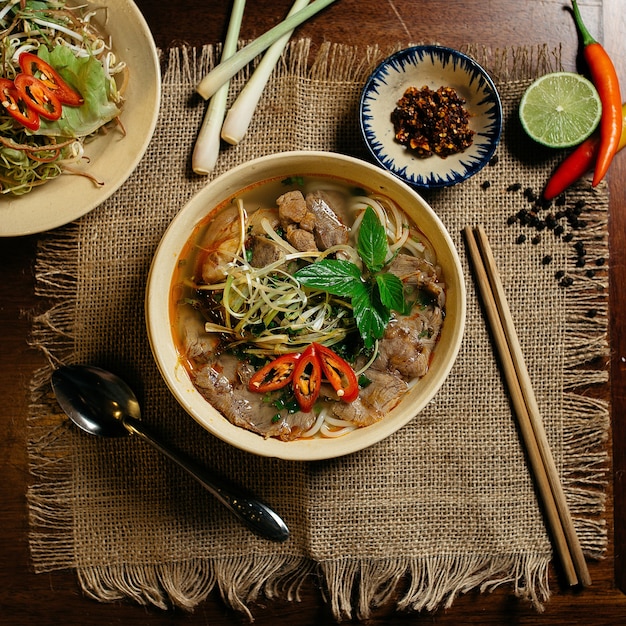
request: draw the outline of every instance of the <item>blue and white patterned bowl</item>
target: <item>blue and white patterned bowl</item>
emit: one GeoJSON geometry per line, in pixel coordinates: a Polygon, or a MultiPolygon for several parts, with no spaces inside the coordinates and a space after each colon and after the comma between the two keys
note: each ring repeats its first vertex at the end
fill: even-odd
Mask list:
{"type": "Polygon", "coordinates": [[[502,126],[502,108],[500,98],[493,81],[483,68],[467,55],[446,47],[427,45],[407,48],[391,55],[378,66],[367,80],[360,101],[360,127],[366,144],[375,162],[411,186],[422,189],[447,187],[462,182],[477,172],[489,162],[499,142],[502,126]],[[465,107],[470,115],[469,127],[475,132],[472,145],[462,152],[443,158],[435,155],[425,158],[416,155],[396,140],[391,114],[407,88],[412,86],[419,89],[426,85],[434,91],[443,86],[453,88],[466,102],[465,107]]]}

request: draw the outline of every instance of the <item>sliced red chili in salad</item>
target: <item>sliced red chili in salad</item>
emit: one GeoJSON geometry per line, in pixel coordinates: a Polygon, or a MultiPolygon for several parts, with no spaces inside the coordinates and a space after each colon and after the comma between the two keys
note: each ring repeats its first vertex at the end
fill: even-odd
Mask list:
{"type": "Polygon", "coordinates": [[[296,365],[300,357],[300,353],[290,353],[281,356],[267,364],[256,372],[250,379],[248,385],[250,391],[262,393],[277,390],[283,388],[292,381],[296,365]]]}
{"type": "Polygon", "coordinates": [[[356,375],[350,364],[332,350],[323,345],[314,343],[322,369],[324,375],[342,401],[351,402],[355,400],[359,393],[359,387],[356,375]]]}
{"type": "Polygon", "coordinates": [[[23,52],[19,58],[19,64],[23,73],[37,78],[50,90],[55,94],[60,102],[72,106],[79,106],[83,104],[84,100],[80,94],[66,83],[56,70],[46,62],[36,55],[29,52],[23,52]]]}
{"type": "Polygon", "coordinates": [[[57,120],[61,117],[62,111],[62,107],[61,103],[57,97],[51,90],[47,88],[43,82],[33,76],[21,73],[15,77],[14,82],[15,88],[22,97],[28,106],[41,116],[49,120],[57,120]]]}
{"type": "Polygon", "coordinates": [[[40,119],[38,114],[34,109],[30,108],[24,98],[15,87],[14,82],[5,78],[0,78],[0,103],[8,113],[12,117],[26,128],[34,131],[38,129],[40,125],[40,119]]]}
{"type": "Polygon", "coordinates": [[[300,407],[303,412],[310,412],[319,395],[321,384],[322,374],[320,361],[317,354],[316,345],[318,345],[313,343],[306,348],[299,359],[293,374],[293,384],[294,394],[300,407]]]}

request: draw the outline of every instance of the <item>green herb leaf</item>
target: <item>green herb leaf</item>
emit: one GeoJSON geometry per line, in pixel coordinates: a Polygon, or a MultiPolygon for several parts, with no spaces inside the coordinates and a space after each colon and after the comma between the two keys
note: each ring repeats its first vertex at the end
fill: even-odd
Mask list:
{"type": "Polygon", "coordinates": [[[404,288],[401,280],[396,275],[389,273],[376,274],[376,283],[378,287],[381,302],[390,309],[403,313],[407,307],[404,296],[404,288]]]}
{"type": "Polygon", "coordinates": [[[360,256],[367,267],[373,273],[381,270],[384,265],[388,250],[387,238],[385,230],[374,210],[369,205],[366,209],[359,229],[357,249],[360,256]]]}
{"type": "Polygon", "coordinates": [[[352,297],[352,302],[355,319],[366,348],[370,349],[373,347],[375,340],[382,338],[387,325],[390,319],[390,311],[381,303],[379,298],[373,296],[372,289],[362,282],[357,292],[352,297]]]}
{"type": "Polygon", "coordinates": [[[360,268],[350,261],[326,259],[313,263],[297,271],[294,275],[301,284],[310,288],[322,290],[339,297],[350,298],[357,327],[366,348],[371,349],[374,345],[375,341],[382,338],[391,317],[391,309],[405,314],[411,308],[404,298],[404,288],[400,279],[393,274],[381,272],[389,252],[386,232],[375,211],[368,205],[361,223],[358,236],[357,250],[367,270],[363,278],[360,268]]]}
{"type": "Polygon", "coordinates": [[[61,76],[68,84],[79,92],[84,99],[84,104],[79,107],[63,106],[63,112],[59,120],[53,121],[42,119],[40,127],[36,134],[69,137],[87,136],[120,114],[120,108],[111,100],[110,84],[99,61],[93,57],[76,57],[66,46],[55,46],[50,53],[45,46],[41,46],[37,52],[40,57],[58,71],[61,76]]]}
{"type": "Polygon", "coordinates": [[[325,259],[308,265],[297,271],[294,275],[302,284],[308,287],[322,290],[341,297],[352,297],[363,283],[361,279],[361,272],[355,264],[342,260],[325,259]]]}
{"type": "Polygon", "coordinates": [[[304,178],[301,176],[293,176],[282,180],[282,184],[287,186],[288,185],[292,185],[303,186],[304,184],[304,178]]]}

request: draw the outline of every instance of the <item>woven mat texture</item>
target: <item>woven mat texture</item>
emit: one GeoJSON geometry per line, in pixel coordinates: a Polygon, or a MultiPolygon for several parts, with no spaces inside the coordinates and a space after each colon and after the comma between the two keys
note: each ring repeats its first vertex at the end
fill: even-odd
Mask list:
{"type": "MultiPolygon", "coordinates": [[[[517,102],[533,77],[559,67],[559,55],[543,48],[502,51],[467,49],[489,69],[498,87],[504,107],[505,128],[495,161],[464,184],[424,196],[449,229],[462,257],[468,291],[467,330],[456,365],[436,399],[401,431],[367,450],[328,462],[296,463],[256,457],[229,447],[202,430],[171,398],[152,359],[144,327],[144,289],[152,255],[169,222],[196,192],[221,172],[259,155],[294,149],[323,149],[367,158],[359,136],[356,111],[361,88],[370,71],[391,50],[325,45],[313,55],[306,39],[291,43],[265,92],[245,141],[222,152],[215,171],[209,178],[192,174],[189,156],[206,107],[193,88],[216,61],[215,48],[176,48],[165,54],[162,107],[154,138],[135,172],[118,192],[85,218],[42,237],[37,260],[37,291],[53,306],[34,321],[32,341],[48,354],[50,365],[35,377],[29,431],[34,484],[29,492],[32,559],[37,572],[74,567],[85,593],[104,602],[124,598],[159,606],[193,608],[216,588],[235,609],[254,614],[254,599],[282,594],[295,598],[305,577],[316,575],[336,618],[366,618],[375,606],[393,596],[400,609],[419,611],[449,605],[459,593],[505,585],[540,608],[550,595],[547,575],[552,549],[466,259],[461,230],[467,224],[483,224],[492,243],[550,441],[584,551],[590,557],[602,557],[607,541],[603,512],[609,409],[604,402],[576,393],[581,381],[604,385],[608,372],[587,365],[607,355],[607,185],[592,190],[583,182],[567,194],[565,205],[540,210],[540,223],[527,224],[514,217],[534,207],[529,189],[537,195],[560,154],[543,151],[524,137],[516,117],[517,102]],[[126,379],[140,397],[144,419],[174,446],[250,488],[279,511],[293,531],[289,542],[278,545],[254,536],[194,481],[138,439],[106,440],[91,438],[69,424],[50,393],[50,371],[56,364],[87,361],[109,369],[126,379]],[[549,213],[555,221],[543,229],[549,213]]],[[[247,76],[234,78],[232,93],[237,93],[247,76]]]]}

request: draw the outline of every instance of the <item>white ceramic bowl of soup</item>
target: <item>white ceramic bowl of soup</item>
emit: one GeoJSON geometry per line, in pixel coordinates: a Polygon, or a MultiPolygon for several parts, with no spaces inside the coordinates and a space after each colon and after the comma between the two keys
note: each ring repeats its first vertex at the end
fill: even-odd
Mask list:
{"type": "Polygon", "coordinates": [[[452,239],[440,219],[420,195],[386,171],[358,159],[329,152],[298,151],[269,155],[235,167],[212,181],[191,199],[174,218],[164,235],[155,254],[149,275],[146,294],[146,314],[148,335],[155,360],[166,385],[185,411],[212,434],[235,447],[258,455],[300,461],[332,458],[356,452],[379,442],[400,429],[416,416],[436,394],[448,375],[456,359],[464,331],[466,310],[465,285],[460,261],[452,239]],[[380,421],[333,438],[320,437],[302,438],[289,441],[263,436],[235,425],[214,408],[194,387],[180,353],[171,297],[173,278],[194,231],[215,208],[236,197],[245,189],[276,177],[306,177],[338,178],[345,183],[388,197],[403,209],[419,227],[434,249],[445,281],[445,316],[427,373],[404,395],[398,405],[380,421]]]}

